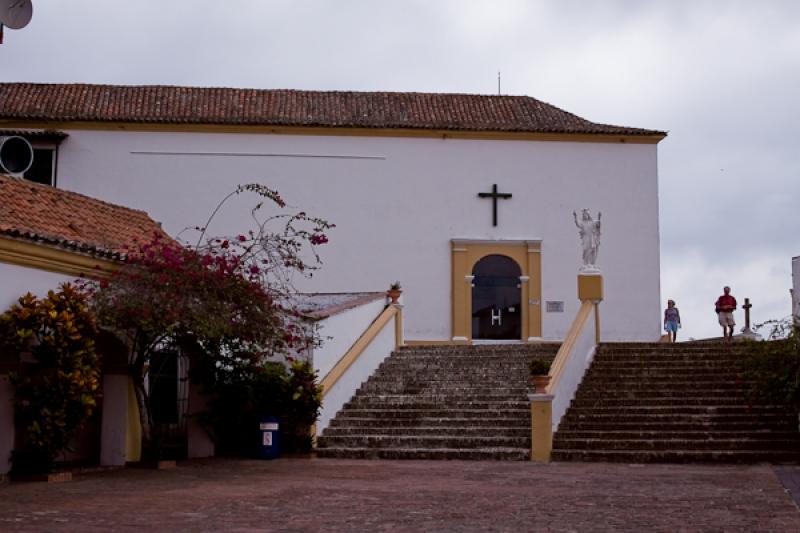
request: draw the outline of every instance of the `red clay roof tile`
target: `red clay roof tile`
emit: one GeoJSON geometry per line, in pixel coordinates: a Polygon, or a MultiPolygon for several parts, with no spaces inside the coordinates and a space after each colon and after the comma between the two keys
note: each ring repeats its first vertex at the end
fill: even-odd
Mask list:
{"type": "Polygon", "coordinates": [[[159,225],[144,212],[101,201],[84,195],[0,174],[0,234],[45,243],[109,258],[124,258],[127,245],[131,245],[136,241],[149,241],[155,232],[164,234],[159,225]]]}
{"type": "Polygon", "coordinates": [[[420,93],[278,90],[160,86],[122,86],[79,84],[0,83],[0,119],[24,120],[162,123],[367,128],[619,135],[664,136],[665,132],[594,123],[533,98],[525,96],[420,93]]]}

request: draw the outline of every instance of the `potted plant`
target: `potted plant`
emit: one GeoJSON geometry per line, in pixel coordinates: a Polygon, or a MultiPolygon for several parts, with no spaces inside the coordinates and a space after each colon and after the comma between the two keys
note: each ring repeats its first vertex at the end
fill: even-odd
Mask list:
{"type": "Polygon", "coordinates": [[[401,285],[399,281],[395,281],[395,282],[391,284],[389,290],[387,291],[387,295],[391,300],[390,304],[397,304],[400,296],[402,294],[401,285]]]}
{"type": "Polygon", "coordinates": [[[529,370],[530,374],[529,381],[530,385],[534,388],[534,392],[538,394],[544,394],[550,380],[549,372],[551,365],[551,360],[540,358],[533,358],[529,363],[529,370]]]}

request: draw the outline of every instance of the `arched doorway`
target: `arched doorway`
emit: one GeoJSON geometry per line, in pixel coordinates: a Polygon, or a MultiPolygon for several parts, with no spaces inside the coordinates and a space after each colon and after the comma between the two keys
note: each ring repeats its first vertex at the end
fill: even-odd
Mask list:
{"type": "Polygon", "coordinates": [[[511,340],[520,340],[522,332],[521,283],[521,269],[517,262],[505,255],[493,254],[481,258],[474,266],[472,272],[472,339],[511,340]]]}

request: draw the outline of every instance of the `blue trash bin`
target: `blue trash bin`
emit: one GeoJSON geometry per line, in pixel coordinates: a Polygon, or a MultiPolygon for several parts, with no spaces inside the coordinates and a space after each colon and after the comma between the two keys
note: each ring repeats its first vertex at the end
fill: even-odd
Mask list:
{"type": "Polygon", "coordinates": [[[279,418],[272,416],[263,416],[259,418],[259,436],[258,457],[261,459],[274,459],[279,457],[280,453],[279,422],[279,418]]]}

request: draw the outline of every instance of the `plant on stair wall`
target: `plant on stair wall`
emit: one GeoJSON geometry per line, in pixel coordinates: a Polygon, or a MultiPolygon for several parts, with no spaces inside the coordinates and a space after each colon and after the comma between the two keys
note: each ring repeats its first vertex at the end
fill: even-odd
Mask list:
{"type": "Polygon", "coordinates": [[[792,324],[791,318],[781,320],[772,320],[756,326],[757,330],[769,330],[765,342],[748,342],[742,364],[743,378],[753,383],[755,395],[778,404],[790,405],[800,413],[800,333],[792,324]]]}
{"type": "Polygon", "coordinates": [[[538,375],[547,375],[550,369],[551,365],[551,361],[540,357],[530,359],[529,366],[529,372],[531,376],[538,375]]]}
{"type": "Polygon", "coordinates": [[[552,363],[551,360],[539,357],[535,357],[529,361],[529,382],[533,387],[535,393],[544,393],[550,381],[549,371],[552,363]]]}
{"type": "Polygon", "coordinates": [[[58,291],[51,291],[42,299],[29,293],[22,297],[0,316],[0,352],[23,355],[17,370],[9,374],[10,383],[15,387],[13,402],[15,422],[22,430],[21,446],[12,453],[12,473],[25,475],[51,472],[58,455],[66,450],[76,430],[86,422],[95,410],[99,395],[100,361],[95,349],[94,338],[97,333],[94,315],[89,309],[85,295],[72,285],[64,283],[58,291]]]}
{"type": "Polygon", "coordinates": [[[334,225],[304,213],[259,215],[265,202],[279,210],[287,205],[277,192],[256,184],[239,187],[220,202],[204,226],[195,228],[199,235],[194,246],[184,245],[158,233],[147,243],[138,243],[129,250],[127,263],[120,269],[110,272],[107,279],[93,280],[85,284],[100,323],[126,338],[130,347],[129,365],[139,408],[145,454],[150,459],[161,458],[159,425],[155,424],[151,394],[146,383],[155,378],[150,363],[155,353],[166,343],[188,346],[197,357],[227,368],[240,367],[247,369],[257,367],[268,357],[284,356],[313,339],[306,338],[296,323],[297,314],[289,303],[292,275],[310,276],[321,263],[315,247],[329,242],[325,232],[334,225]],[[251,212],[257,226],[250,231],[230,237],[208,237],[208,228],[226,200],[246,192],[256,193],[260,201],[251,212]]]}

